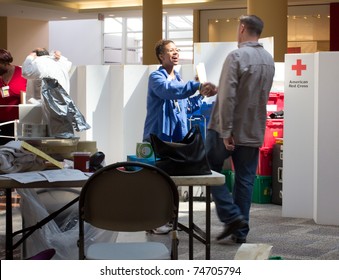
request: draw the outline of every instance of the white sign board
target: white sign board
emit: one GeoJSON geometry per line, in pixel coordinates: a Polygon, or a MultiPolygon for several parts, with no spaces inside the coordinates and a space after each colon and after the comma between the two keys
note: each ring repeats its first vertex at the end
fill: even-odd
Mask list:
{"type": "Polygon", "coordinates": [[[284,105],[284,155],[283,188],[283,201],[282,212],[283,216],[309,218],[313,218],[313,188],[314,154],[313,150],[314,142],[314,54],[292,54],[285,56],[285,82],[284,105]]]}

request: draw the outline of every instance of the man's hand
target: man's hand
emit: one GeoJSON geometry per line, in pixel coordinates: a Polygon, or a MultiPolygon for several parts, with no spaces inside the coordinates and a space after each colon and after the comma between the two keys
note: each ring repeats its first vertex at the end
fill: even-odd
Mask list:
{"type": "Polygon", "coordinates": [[[235,147],[235,145],[233,137],[228,137],[230,138],[223,138],[223,142],[225,146],[226,150],[233,151],[235,147]]]}
{"type": "Polygon", "coordinates": [[[54,52],[54,56],[55,60],[59,60],[61,57],[61,52],[57,50],[54,52]]]}
{"type": "Polygon", "coordinates": [[[217,88],[214,84],[210,82],[206,82],[201,85],[200,94],[204,96],[209,97],[213,96],[217,94],[217,88]]]}

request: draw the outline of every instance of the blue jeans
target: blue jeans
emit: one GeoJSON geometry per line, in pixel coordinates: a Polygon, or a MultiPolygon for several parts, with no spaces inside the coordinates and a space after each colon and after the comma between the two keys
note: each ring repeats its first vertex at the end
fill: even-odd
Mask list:
{"type": "MultiPolygon", "coordinates": [[[[223,140],[215,130],[208,130],[206,137],[206,146],[207,156],[211,169],[217,172],[221,172],[225,159],[231,156],[233,162],[235,174],[235,182],[232,194],[228,191],[226,184],[223,186],[212,186],[211,191],[216,207],[217,214],[220,220],[226,224],[232,222],[238,218],[243,217],[249,222],[249,215],[252,197],[252,193],[254,185],[257,167],[258,163],[259,147],[239,146],[237,144],[233,152],[226,150],[223,140]]],[[[238,238],[245,238],[249,231],[249,227],[237,231],[235,234],[238,238]]]]}

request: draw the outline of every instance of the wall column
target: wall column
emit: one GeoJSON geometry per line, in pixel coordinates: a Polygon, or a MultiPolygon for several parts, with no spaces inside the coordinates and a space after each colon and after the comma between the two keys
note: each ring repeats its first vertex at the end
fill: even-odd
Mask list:
{"type": "Polygon", "coordinates": [[[274,36],[274,58],[275,62],[284,62],[284,56],[287,52],[287,17],[288,7],[287,0],[277,0],[273,1],[269,0],[247,0],[247,13],[256,15],[261,18],[264,22],[264,28],[261,38],[274,36]]]}
{"type": "Polygon", "coordinates": [[[339,24],[339,3],[330,3],[330,51],[339,51],[339,32],[338,28],[339,24]]]}
{"type": "Polygon", "coordinates": [[[193,43],[200,42],[200,10],[193,10],[193,43]]]}
{"type": "Polygon", "coordinates": [[[143,8],[142,12],[143,18],[143,65],[157,64],[159,63],[156,57],[154,49],[155,44],[158,40],[162,39],[162,0],[155,1],[153,0],[143,0],[143,8]]]}
{"type": "Polygon", "coordinates": [[[0,35],[1,33],[0,40],[0,48],[7,49],[8,42],[7,41],[7,17],[0,17],[0,35]]]}

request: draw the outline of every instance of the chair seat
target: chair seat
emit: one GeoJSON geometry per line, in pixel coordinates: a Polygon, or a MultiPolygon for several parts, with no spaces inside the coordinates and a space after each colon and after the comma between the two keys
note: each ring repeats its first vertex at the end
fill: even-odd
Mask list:
{"type": "Polygon", "coordinates": [[[153,242],[130,242],[126,243],[97,243],[93,244],[88,247],[86,255],[86,259],[97,260],[141,260],[162,259],[166,260],[171,259],[169,250],[163,243],[153,242]]]}

